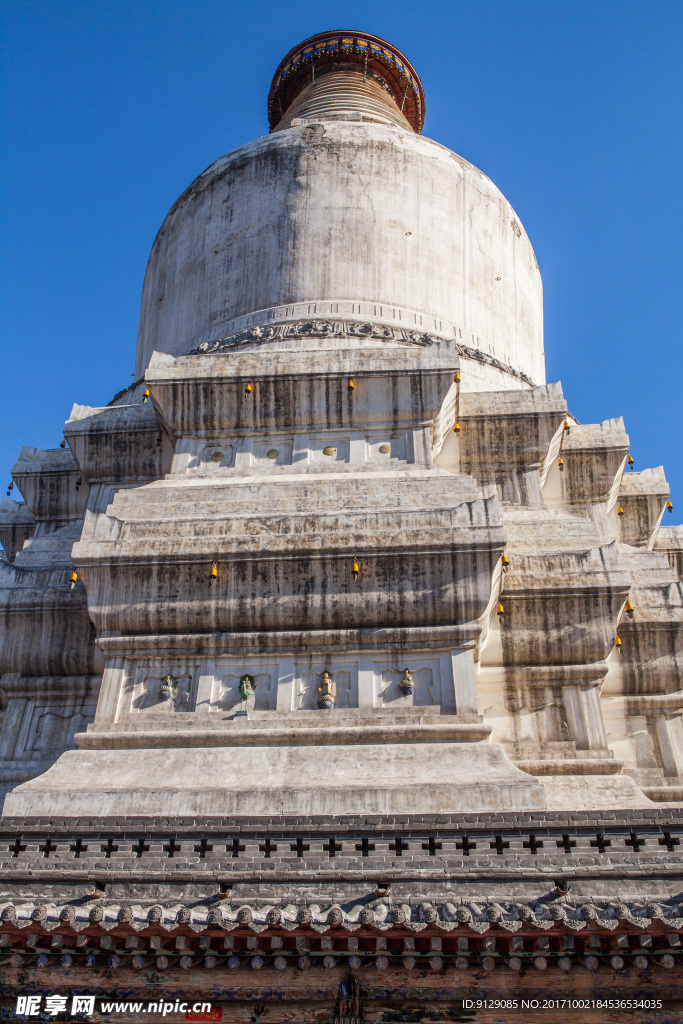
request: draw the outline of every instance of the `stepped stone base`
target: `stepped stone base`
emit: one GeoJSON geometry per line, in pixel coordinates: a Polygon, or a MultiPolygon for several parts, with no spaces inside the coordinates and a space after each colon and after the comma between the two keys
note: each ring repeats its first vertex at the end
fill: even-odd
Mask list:
{"type": "Polygon", "coordinates": [[[578,775],[565,775],[539,776],[539,780],[544,784],[548,808],[552,810],[583,811],[601,809],[628,809],[654,807],[653,802],[647,797],[630,776],[620,775],[588,776],[578,775]]]}
{"type": "Polygon", "coordinates": [[[546,802],[542,783],[513,766],[498,743],[406,744],[271,747],[87,750],[66,751],[46,774],[23,784],[7,796],[3,814],[17,816],[54,815],[204,815],[406,813],[419,808],[422,813],[545,809],[546,802]]]}

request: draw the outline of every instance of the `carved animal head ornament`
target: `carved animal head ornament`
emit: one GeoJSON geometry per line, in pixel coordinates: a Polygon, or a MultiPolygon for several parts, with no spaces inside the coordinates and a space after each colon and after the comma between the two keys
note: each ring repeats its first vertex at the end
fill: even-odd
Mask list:
{"type": "Polygon", "coordinates": [[[177,688],[177,682],[172,675],[167,674],[162,681],[159,691],[159,695],[162,700],[168,700],[175,695],[177,688]]]}

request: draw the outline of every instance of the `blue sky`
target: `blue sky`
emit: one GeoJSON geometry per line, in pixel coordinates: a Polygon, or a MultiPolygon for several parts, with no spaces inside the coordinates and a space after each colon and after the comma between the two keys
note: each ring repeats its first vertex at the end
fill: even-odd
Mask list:
{"type": "Polygon", "coordinates": [[[266,132],[266,99],[272,72],[289,48],[310,34],[332,28],[357,28],[385,37],[404,51],[424,81],[427,112],[424,132],[482,168],[512,202],[532,241],[544,279],[547,380],[561,379],[570,408],[583,423],[624,415],[637,468],[665,464],[678,521],[683,503],[681,303],[682,223],[680,194],[683,3],[598,0],[453,0],[421,3],[235,3],[230,0],[119,0],[115,3],[2,1],[2,254],[0,473],[7,477],[22,444],[56,447],[73,402],[100,406],[131,381],[141,286],[148,252],[163,217],[178,195],[214,158],[266,132]]]}

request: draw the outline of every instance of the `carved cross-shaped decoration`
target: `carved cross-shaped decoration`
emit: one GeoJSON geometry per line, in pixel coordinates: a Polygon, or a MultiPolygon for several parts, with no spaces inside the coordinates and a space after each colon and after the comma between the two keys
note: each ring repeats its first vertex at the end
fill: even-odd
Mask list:
{"type": "Polygon", "coordinates": [[[538,840],[535,834],[530,834],[528,843],[527,841],[522,842],[523,848],[528,849],[532,855],[536,855],[539,849],[544,846],[543,840],[538,840]]]}
{"type": "Polygon", "coordinates": [[[435,856],[437,851],[442,849],[442,843],[435,838],[434,836],[430,836],[427,842],[422,844],[422,849],[428,851],[429,856],[435,856]]]}
{"type": "Polygon", "coordinates": [[[508,841],[503,840],[502,835],[495,835],[494,841],[490,842],[490,848],[495,849],[497,855],[502,855],[505,849],[509,849],[510,845],[508,841]]]}
{"type": "Polygon", "coordinates": [[[330,858],[334,858],[337,852],[340,852],[342,849],[342,844],[336,841],[335,837],[331,837],[327,843],[323,843],[323,850],[328,853],[330,858]]]}
{"type": "Polygon", "coordinates": [[[638,852],[641,846],[646,845],[646,838],[639,836],[633,831],[631,831],[629,839],[625,839],[625,845],[632,847],[633,851],[638,852]]]}
{"type": "Polygon", "coordinates": [[[604,852],[607,847],[611,846],[611,840],[607,839],[602,832],[598,832],[595,840],[590,840],[590,846],[598,849],[600,853],[604,852]]]}
{"type": "Polygon", "coordinates": [[[356,850],[361,853],[362,856],[365,857],[369,856],[369,853],[375,851],[375,844],[370,842],[369,837],[362,837],[360,842],[356,844],[356,850]]]}
{"type": "Polygon", "coordinates": [[[476,849],[476,842],[471,842],[466,833],[462,837],[462,841],[455,844],[457,850],[462,850],[463,856],[469,856],[471,850],[476,849]]]}
{"type": "Polygon", "coordinates": [[[568,834],[563,834],[561,840],[556,840],[556,844],[558,848],[562,848],[566,854],[570,854],[572,849],[576,846],[576,842],[573,840],[571,840],[568,834]]]}
{"type": "Polygon", "coordinates": [[[199,859],[205,859],[207,852],[211,852],[213,849],[213,845],[209,843],[205,837],[201,837],[199,844],[194,846],[194,852],[199,854],[199,859]]]}
{"type": "Polygon", "coordinates": [[[669,852],[673,852],[676,846],[680,845],[680,839],[672,836],[672,834],[668,831],[664,831],[663,837],[658,840],[659,845],[665,846],[669,852]]]}
{"type": "Polygon", "coordinates": [[[105,844],[101,845],[100,849],[106,859],[110,859],[113,852],[118,852],[118,845],[114,843],[112,838],[110,837],[105,844]]]}
{"type": "Polygon", "coordinates": [[[168,858],[173,858],[175,853],[181,850],[181,845],[176,842],[176,837],[172,836],[169,840],[169,842],[163,845],[163,851],[167,853],[168,858]]]}
{"type": "Polygon", "coordinates": [[[259,845],[259,851],[264,854],[264,858],[270,859],[272,853],[277,851],[277,845],[272,841],[270,837],[266,837],[263,843],[259,845]]]}
{"type": "Polygon", "coordinates": [[[77,837],[75,843],[70,846],[70,851],[73,852],[74,858],[76,859],[80,858],[81,853],[86,852],[88,848],[88,845],[83,843],[82,837],[77,837]]]}
{"type": "Polygon", "coordinates": [[[299,858],[303,857],[304,853],[310,850],[310,845],[304,842],[303,838],[297,837],[295,843],[290,844],[291,851],[296,853],[299,858]]]}
{"type": "Polygon", "coordinates": [[[49,836],[44,843],[39,845],[39,849],[42,853],[44,858],[49,858],[50,854],[57,848],[57,844],[53,843],[52,839],[49,836]]]}
{"type": "Polygon", "coordinates": [[[402,857],[404,851],[409,849],[409,845],[401,836],[397,836],[393,843],[389,843],[389,849],[395,852],[395,857],[402,857]]]}
{"type": "Polygon", "coordinates": [[[230,851],[232,858],[237,858],[241,852],[244,852],[245,846],[239,842],[239,838],[234,838],[231,842],[226,845],[226,851],[230,851]]]}
{"type": "Polygon", "coordinates": [[[140,837],[137,843],[132,845],[132,849],[135,853],[137,858],[141,858],[143,854],[149,851],[149,844],[145,841],[144,837],[140,837]]]}
{"type": "Polygon", "coordinates": [[[26,844],[21,843],[21,836],[19,836],[15,839],[14,843],[9,846],[9,850],[11,853],[13,858],[17,858],[21,852],[23,852],[27,849],[26,844]]]}

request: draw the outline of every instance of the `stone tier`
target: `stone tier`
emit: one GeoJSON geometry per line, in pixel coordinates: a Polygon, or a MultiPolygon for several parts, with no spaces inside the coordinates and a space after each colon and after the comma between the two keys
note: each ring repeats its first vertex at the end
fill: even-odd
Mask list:
{"type": "Polygon", "coordinates": [[[24,502],[18,502],[6,497],[0,500],[0,540],[7,560],[12,562],[26,540],[32,536],[36,528],[35,519],[24,502]]]}

